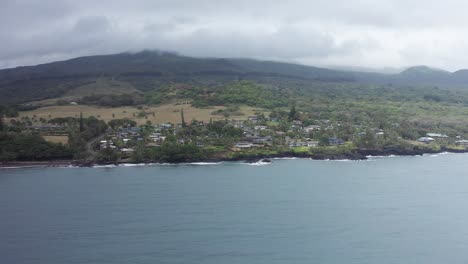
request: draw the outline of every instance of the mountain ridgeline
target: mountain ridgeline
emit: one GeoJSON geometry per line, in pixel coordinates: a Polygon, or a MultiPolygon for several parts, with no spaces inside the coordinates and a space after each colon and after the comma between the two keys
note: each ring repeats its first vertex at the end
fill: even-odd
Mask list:
{"type": "Polygon", "coordinates": [[[468,70],[461,70],[453,73],[423,66],[413,67],[398,74],[389,75],[383,74],[334,70],[288,63],[242,59],[196,58],[164,52],[145,51],[137,53],[125,53],[110,55],[89,56],[34,66],[22,67],[0,70],[0,104],[17,104],[64,96],[78,88],[96,83],[100,79],[104,78],[127,84],[133,89],[127,93],[146,93],[154,90],[165,89],[168,85],[183,84],[186,90],[195,87],[216,87],[238,81],[249,81],[273,89],[291,89],[312,90],[317,89],[323,91],[328,87],[347,85],[351,87],[373,85],[389,87],[397,87],[416,86],[458,89],[468,88],[468,70]]]}

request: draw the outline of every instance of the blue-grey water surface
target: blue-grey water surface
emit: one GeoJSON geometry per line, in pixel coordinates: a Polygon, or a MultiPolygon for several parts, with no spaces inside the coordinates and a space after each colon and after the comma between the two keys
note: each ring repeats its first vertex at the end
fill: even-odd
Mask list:
{"type": "Polygon", "coordinates": [[[297,263],[452,263],[468,263],[468,154],[450,154],[437,156],[378,158],[368,161],[314,161],[305,159],[289,160],[274,160],[272,165],[254,166],[238,163],[225,163],[214,165],[143,166],[139,167],[0,169],[0,263],[10,264],[119,263],[297,263]]]}

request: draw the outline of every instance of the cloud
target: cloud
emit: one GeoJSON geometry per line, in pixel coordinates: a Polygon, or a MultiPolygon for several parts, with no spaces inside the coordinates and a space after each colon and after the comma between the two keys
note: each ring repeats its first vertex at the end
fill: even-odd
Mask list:
{"type": "Polygon", "coordinates": [[[334,65],[376,67],[400,67],[423,64],[454,70],[458,68],[468,67],[468,55],[464,55],[468,36],[465,31],[468,25],[464,12],[468,7],[468,2],[452,0],[441,1],[431,0],[317,0],[313,1],[299,0],[282,1],[252,0],[224,1],[210,0],[186,1],[178,0],[95,1],[87,0],[76,1],[66,0],[25,0],[21,1],[3,0],[0,12],[0,38],[2,45],[0,52],[0,68],[36,64],[86,55],[105,54],[146,49],[154,49],[176,51],[187,55],[209,57],[247,57],[288,61],[317,65],[334,65]]]}

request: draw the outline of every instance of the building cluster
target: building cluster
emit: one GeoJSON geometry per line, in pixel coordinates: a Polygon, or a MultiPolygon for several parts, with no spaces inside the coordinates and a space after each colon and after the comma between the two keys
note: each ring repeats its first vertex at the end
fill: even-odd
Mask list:
{"type": "MultiPolygon", "coordinates": [[[[247,120],[226,120],[226,126],[230,126],[242,131],[241,136],[236,137],[237,141],[233,142],[228,147],[235,151],[254,148],[261,148],[280,145],[285,147],[294,148],[300,148],[304,147],[311,148],[319,146],[319,141],[313,137],[313,134],[322,130],[333,130],[338,124],[333,125],[327,120],[317,120],[318,124],[310,125],[305,125],[299,120],[294,120],[288,123],[288,129],[277,129],[278,123],[277,119],[261,117],[254,115],[248,117],[247,120]]],[[[168,136],[174,136],[179,144],[183,144],[190,143],[202,147],[212,144],[215,139],[218,139],[223,136],[207,129],[209,122],[192,122],[190,126],[195,126],[205,132],[196,136],[188,136],[184,133],[180,133],[185,127],[181,124],[164,123],[150,126],[146,125],[142,127],[121,127],[114,129],[109,128],[104,139],[99,142],[99,148],[102,149],[110,148],[118,150],[124,155],[128,155],[135,151],[135,147],[141,142],[146,147],[160,147],[168,136]]],[[[337,137],[330,137],[327,142],[330,146],[343,145],[346,141],[337,137]]]]}
{"type": "Polygon", "coordinates": [[[447,135],[446,134],[434,133],[426,133],[426,136],[418,138],[417,141],[423,143],[428,144],[436,142],[437,143],[452,143],[458,146],[466,148],[468,147],[468,140],[464,139],[463,140],[461,136],[456,136],[455,138],[451,138],[447,135]]]}

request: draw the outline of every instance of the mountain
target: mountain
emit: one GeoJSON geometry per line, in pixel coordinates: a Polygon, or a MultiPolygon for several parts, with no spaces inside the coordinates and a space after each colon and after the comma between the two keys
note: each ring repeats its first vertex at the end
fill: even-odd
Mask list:
{"type": "Polygon", "coordinates": [[[99,78],[106,77],[116,79],[130,84],[140,91],[148,91],[168,83],[187,83],[209,85],[243,79],[257,80],[263,78],[302,79],[320,81],[354,81],[352,74],[320,68],[284,63],[243,59],[195,58],[164,52],[145,51],[137,53],[125,53],[110,55],[90,56],[39,65],[0,70],[0,104],[21,103],[61,96],[74,89],[95,82],[99,78]]]}
{"type": "Polygon", "coordinates": [[[89,56],[39,65],[0,70],[0,104],[16,104],[63,96],[71,93],[76,95],[80,93],[82,87],[86,87],[87,91],[101,83],[106,87],[120,85],[121,89],[128,87],[130,93],[136,91],[144,92],[160,88],[167,84],[180,83],[193,85],[210,86],[217,85],[238,80],[248,80],[260,83],[273,84],[288,88],[292,85],[306,89],[313,89],[315,85],[339,83],[368,84],[402,86],[417,86],[468,87],[468,70],[461,70],[453,73],[424,66],[411,67],[397,74],[388,74],[327,69],[322,68],[288,63],[247,59],[213,58],[196,58],[165,52],[143,51],[136,53],[124,53],[108,55],[89,56]],[[99,81],[106,78],[116,82],[118,84],[99,81]]]}
{"type": "Polygon", "coordinates": [[[451,73],[440,69],[431,68],[427,66],[414,66],[407,69],[398,74],[392,75],[389,81],[395,84],[408,85],[440,85],[447,84],[451,82],[451,73]]]}
{"type": "MultiPolygon", "coordinates": [[[[396,86],[421,86],[445,88],[456,89],[468,89],[468,70],[460,70],[452,73],[452,72],[426,66],[413,66],[415,67],[410,67],[397,74],[382,76],[370,80],[372,83],[389,84],[396,86]]],[[[369,78],[358,78],[358,81],[369,81],[369,78]]]]}

